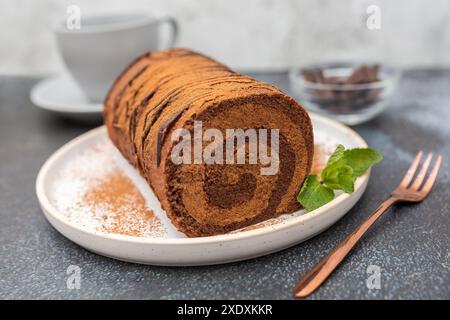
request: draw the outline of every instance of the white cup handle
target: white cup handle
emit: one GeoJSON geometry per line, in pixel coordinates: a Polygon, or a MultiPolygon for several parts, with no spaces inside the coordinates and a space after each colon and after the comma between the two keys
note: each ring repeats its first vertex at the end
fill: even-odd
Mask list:
{"type": "Polygon", "coordinates": [[[161,46],[160,45],[160,49],[169,48],[173,47],[177,40],[178,36],[178,30],[179,30],[177,21],[174,18],[170,17],[163,17],[158,19],[158,24],[167,24],[169,25],[171,30],[169,39],[165,45],[161,46]]]}

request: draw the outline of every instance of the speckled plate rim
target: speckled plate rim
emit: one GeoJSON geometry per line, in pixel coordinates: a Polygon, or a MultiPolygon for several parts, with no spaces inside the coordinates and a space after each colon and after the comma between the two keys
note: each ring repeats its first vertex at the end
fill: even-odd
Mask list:
{"type": "MultiPolygon", "coordinates": [[[[101,126],[87,132],[68,142],[55,152],[43,165],[38,174],[36,182],[36,191],[38,199],[45,215],[52,225],[54,225],[47,215],[70,228],[74,228],[78,231],[89,235],[106,239],[116,240],[144,244],[158,244],[168,246],[180,246],[198,244],[222,243],[256,237],[269,234],[287,229],[295,225],[305,223],[312,219],[317,219],[326,215],[331,209],[344,204],[349,201],[355,201],[351,198],[357,197],[356,202],[362,194],[368,182],[370,175],[370,170],[358,179],[355,184],[355,190],[353,194],[349,194],[343,193],[337,196],[334,200],[320,208],[302,215],[284,220],[272,225],[262,227],[255,229],[215,236],[191,238],[169,238],[137,237],[115,234],[107,234],[82,227],[71,222],[67,217],[60,213],[51,203],[45,191],[45,182],[49,171],[53,166],[65,153],[70,152],[73,147],[86,141],[101,133],[106,134],[106,126],[101,126]]],[[[367,147],[367,144],[361,136],[353,130],[346,126],[333,120],[319,115],[310,113],[310,115],[313,121],[320,121],[335,128],[345,134],[360,147],[367,147]]]]}

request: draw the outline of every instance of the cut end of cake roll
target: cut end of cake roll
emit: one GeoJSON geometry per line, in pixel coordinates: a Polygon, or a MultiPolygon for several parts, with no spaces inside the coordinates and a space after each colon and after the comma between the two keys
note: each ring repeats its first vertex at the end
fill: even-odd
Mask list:
{"type": "Polygon", "coordinates": [[[165,51],[146,53],[132,63],[119,77],[111,89],[105,102],[104,116],[110,138],[129,162],[146,178],[173,224],[189,237],[223,234],[285,213],[290,213],[299,209],[296,196],[311,167],[313,155],[313,132],[309,116],[297,102],[273,86],[239,74],[208,57],[185,49],[171,49],[165,51]]]}

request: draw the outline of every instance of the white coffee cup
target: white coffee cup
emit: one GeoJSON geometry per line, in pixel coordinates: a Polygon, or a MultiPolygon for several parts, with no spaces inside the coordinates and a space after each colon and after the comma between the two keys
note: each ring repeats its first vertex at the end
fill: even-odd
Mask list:
{"type": "Polygon", "coordinates": [[[170,17],[157,18],[146,14],[134,13],[132,14],[113,14],[81,17],[80,28],[68,28],[65,20],[55,24],[54,31],[60,52],[68,70],[90,100],[97,102],[103,101],[110,87],[122,70],[138,56],[147,51],[157,50],[161,48],[159,26],[165,22],[171,27],[171,36],[167,47],[171,47],[176,40],[178,28],[175,20],[170,17]]]}

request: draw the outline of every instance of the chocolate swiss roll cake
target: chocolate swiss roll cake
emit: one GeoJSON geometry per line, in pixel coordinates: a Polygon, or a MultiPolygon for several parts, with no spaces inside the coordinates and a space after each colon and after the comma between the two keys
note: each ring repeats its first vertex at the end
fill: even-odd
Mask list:
{"type": "Polygon", "coordinates": [[[298,103],[275,87],[235,72],[219,62],[200,54],[185,49],[172,49],[163,51],[146,53],[135,60],[117,79],[105,100],[104,117],[110,138],[123,155],[140,173],[147,180],[173,224],[189,237],[221,234],[300,209],[296,196],[311,167],[313,154],[313,132],[309,116],[298,103]]]}

